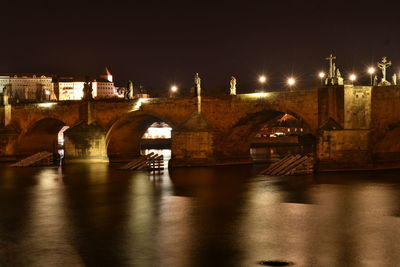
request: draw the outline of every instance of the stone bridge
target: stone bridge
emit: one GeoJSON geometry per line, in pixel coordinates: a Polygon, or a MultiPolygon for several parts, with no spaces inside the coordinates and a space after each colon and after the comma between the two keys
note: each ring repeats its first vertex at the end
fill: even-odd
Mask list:
{"type": "Polygon", "coordinates": [[[290,91],[215,97],[202,97],[202,114],[197,114],[196,98],[161,98],[139,99],[128,101],[107,100],[99,101],[78,101],[8,105],[0,107],[0,158],[10,160],[45,150],[54,152],[57,141],[57,134],[63,126],[71,127],[65,132],[66,140],[65,147],[67,159],[107,159],[114,162],[132,159],[140,153],[140,140],[146,130],[153,122],[164,121],[172,127],[172,165],[181,166],[234,164],[250,162],[249,148],[253,137],[263,124],[287,112],[302,121],[308,133],[317,137],[317,149],[316,153],[320,169],[397,167],[400,163],[400,88],[394,86],[388,87],[375,87],[339,86],[337,87],[324,87],[301,91],[290,91]]]}

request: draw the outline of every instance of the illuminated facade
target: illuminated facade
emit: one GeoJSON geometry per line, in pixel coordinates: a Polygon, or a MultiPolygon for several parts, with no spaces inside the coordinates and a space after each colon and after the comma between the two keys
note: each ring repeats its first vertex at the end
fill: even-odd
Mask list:
{"type": "Polygon", "coordinates": [[[0,88],[1,90],[5,89],[9,95],[12,98],[24,101],[51,100],[56,100],[56,95],[55,95],[51,76],[42,75],[36,74],[5,74],[0,76],[0,88]]]}
{"type": "MultiPolygon", "coordinates": [[[[84,79],[78,79],[71,77],[66,77],[54,78],[50,75],[26,74],[0,74],[0,92],[5,91],[11,99],[22,101],[33,101],[56,100],[62,101],[69,100],[81,100],[83,96],[83,91],[85,82],[84,79]]],[[[107,98],[124,97],[118,94],[113,82],[113,76],[106,67],[99,78],[92,81],[93,95],[94,98],[107,98]]]]}
{"type": "Polygon", "coordinates": [[[171,132],[172,128],[167,124],[163,122],[156,122],[151,125],[143,136],[142,138],[145,139],[170,139],[171,137],[171,132]]]}
{"type": "MultiPolygon", "coordinates": [[[[54,80],[54,87],[56,92],[58,92],[58,98],[60,101],[71,100],[81,100],[83,96],[83,91],[85,82],[84,79],[76,79],[72,77],[62,77],[54,80]]],[[[107,68],[105,68],[102,74],[99,78],[92,81],[92,86],[93,90],[92,92],[93,98],[99,99],[100,98],[109,98],[120,97],[118,94],[113,82],[113,77],[107,68]]]]}
{"type": "Polygon", "coordinates": [[[113,77],[112,75],[106,67],[103,71],[102,75],[97,79],[92,82],[93,90],[93,97],[96,98],[111,98],[118,97],[113,81],[113,77]]]}
{"type": "Polygon", "coordinates": [[[60,78],[56,81],[54,83],[54,87],[58,93],[58,98],[60,101],[67,100],[78,100],[82,99],[83,95],[84,81],[80,80],[77,80],[71,77],[67,77],[69,78],[60,78]]]}

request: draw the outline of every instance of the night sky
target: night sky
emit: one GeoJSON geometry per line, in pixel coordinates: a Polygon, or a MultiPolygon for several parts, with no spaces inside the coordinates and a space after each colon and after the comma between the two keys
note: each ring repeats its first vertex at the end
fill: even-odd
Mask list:
{"type": "Polygon", "coordinates": [[[332,52],[338,57],[337,64],[345,78],[354,71],[368,80],[368,76],[363,74],[369,65],[374,64],[384,55],[394,62],[389,74],[400,71],[400,4],[381,1],[374,2],[310,1],[159,1],[132,1],[128,4],[116,1],[33,1],[27,2],[2,0],[0,23],[1,27],[1,49],[0,72],[39,73],[79,76],[89,75],[95,78],[107,65],[113,75],[117,85],[124,86],[129,79],[148,88],[155,93],[166,90],[175,82],[183,91],[192,86],[195,72],[199,72],[202,79],[202,87],[209,93],[227,92],[230,76],[235,75],[238,80],[238,93],[251,91],[259,87],[257,80],[258,74],[265,73],[268,77],[270,90],[285,90],[285,77],[293,74],[299,81],[298,87],[316,86],[319,82],[316,74],[321,70],[327,70],[327,62],[323,59],[332,52]]]}

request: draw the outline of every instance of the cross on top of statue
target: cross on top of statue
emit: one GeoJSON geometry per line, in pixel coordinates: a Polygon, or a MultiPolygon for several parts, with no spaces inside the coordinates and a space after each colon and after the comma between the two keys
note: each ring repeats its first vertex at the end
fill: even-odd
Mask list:
{"type": "Polygon", "coordinates": [[[330,55],[330,56],[325,59],[329,61],[329,74],[328,78],[333,78],[335,74],[334,65],[333,60],[337,58],[331,54],[330,55]]]}
{"type": "Polygon", "coordinates": [[[386,74],[387,68],[391,66],[392,64],[392,62],[391,61],[387,61],[387,57],[382,57],[381,63],[380,61],[378,64],[378,69],[379,67],[382,71],[382,75],[383,75],[381,83],[383,84],[387,82],[386,78],[386,74]]]}
{"type": "Polygon", "coordinates": [[[336,56],[333,56],[331,53],[330,56],[325,59],[329,61],[329,72],[325,81],[325,85],[329,85],[327,86],[334,85],[343,85],[343,78],[342,78],[339,70],[334,62],[334,61],[336,58],[336,56]]]}

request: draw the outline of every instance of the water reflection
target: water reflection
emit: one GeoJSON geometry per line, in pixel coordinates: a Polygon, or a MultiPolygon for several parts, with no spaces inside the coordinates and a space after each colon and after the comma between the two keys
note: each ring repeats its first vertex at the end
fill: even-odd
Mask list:
{"type": "Polygon", "coordinates": [[[400,234],[399,220],[400,194],[399,171],[362,173],[343,173],[321,174],[311,177],[273,177],[257,175],[258,170],[250,166],[233,167],[176,169],[159,174],[144,172],[118,171],[117,166],[100,163],[67,165],[60,168],[41,168],[9,169],[3,165],[0,169],[0,265],[11,266],[188,266],[257,266],[258,261],[268,259],[278,259],[296,262],[296,266],[397,266],[400,246],[397,241],[400,234]]]}
{"type": "MultiPolygon", "coordinates": [[[[26,179],[25,183],[28,187],[18,185],[13,188],[8,187],[9,190],[2,192],[1,196],[11,196],[8,203],[9,207],[5,209],[1,208],[4,217],[4,210],[7,216],[2,220],[6,225],[5,230],[2,226],[0,232],[2,237],[7,236],[1,240],[6,242],[4,247],[9,248],[2,263],[17,266],[43,266],[43,262],[51,266],[61,265],[74,266],[81,266],[82,262],[79,255],[70,242],[70,229],[66,215],[67,209],[63,192],[60,188],[62,181],[62,176],[58,168],[44,168],[32,170],[32,176],[24,177],[9,175],[6,177],[15,181],[26,179]]],[[[16,170],[16,173],[22,173],[26,175],[27,169],[23,171],[16,170]]],[[[5,173],[10,173],[9,170],[5,173]]]]}

